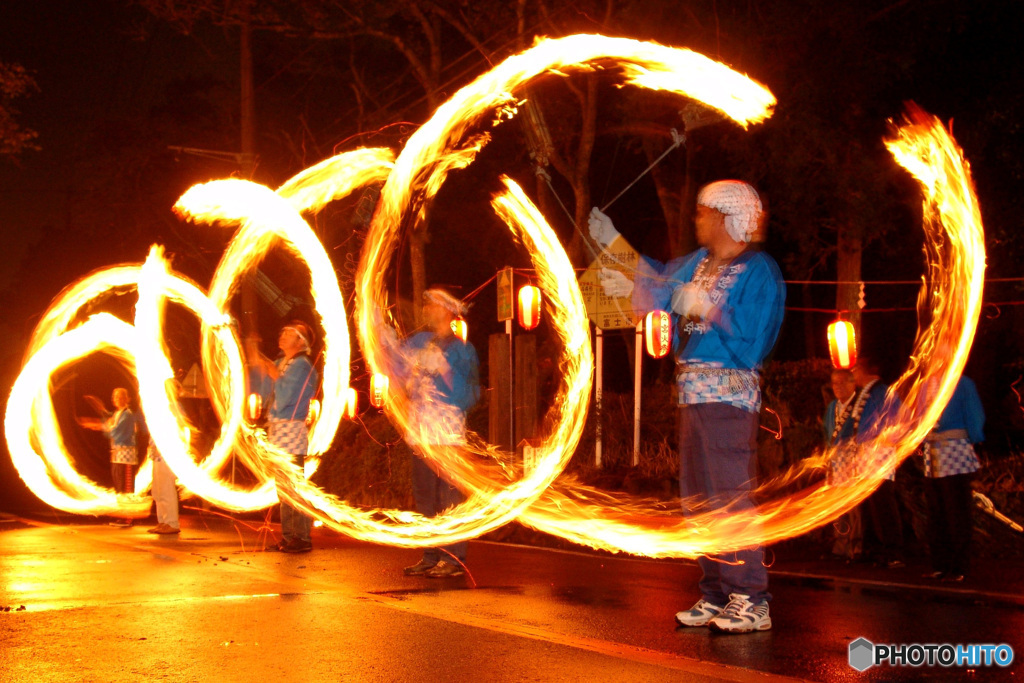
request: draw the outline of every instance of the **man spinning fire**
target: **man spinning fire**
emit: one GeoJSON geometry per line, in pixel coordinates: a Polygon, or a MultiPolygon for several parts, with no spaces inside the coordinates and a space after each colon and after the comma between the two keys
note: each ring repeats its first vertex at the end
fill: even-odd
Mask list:
{"type": "MultiPolygon", "coordinates": [[[[760,367],[777,340],[784,312],[785,286],[777,264],[769,255],[751,246],[751,238],[762,222],[763,210],[759,195],[751,185],[737,180],[722,180],[707,185],[698,193],[695,222],[699,250],[664,264],[645,257],[633,281],[620,271],[603,269],[599,278],[606,296],[633,298],[634,308],[672,310],[676,333],[672,342],[677,364],[676,372],[681,495],[686,501],[686,509],[712,509],[728,505],[736,511],[754,506],[749,497],[756,475],[756,447],[761,399],[760,367]]],[[[702,596],[691,608],[675,615],[681,627],[706,627],[726,633],[746,633],[770,629],[768,580],[761,546],[698,560],[703,576],[699,584],[702,596]]],[[[604,248],[621,237],[609,217],[594,208],[589,219],[590,235],[604,248]]]]}

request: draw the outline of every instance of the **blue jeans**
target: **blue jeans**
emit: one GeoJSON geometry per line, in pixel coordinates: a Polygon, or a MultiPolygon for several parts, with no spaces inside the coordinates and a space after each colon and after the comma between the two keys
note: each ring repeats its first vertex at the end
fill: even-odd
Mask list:
{"type": "MultiPolygon", "coordinates": [[[[462,502],[465,498],[463,493],[435,473],[421,457],[414,455],[412,462],[412,474],[413,492],[417,511],[426,517],[434,517],[451,507],[462,502]]],[[[468,544],[466,541],[443,547],[445,550],[461,562],[465,562],[468,544]]],[[[432,563],[445,559],[451,561],[449,557],[438,548],[424,548],[423,560],[432,563]]]]}
{"type": "MultiPolygon", "coordinates": [[[[681,496],[708,503],[702,510],[717,509],[729,503],[738,510],[753,508],[749,495],[756,477],[756,441],[759,421],[757,414],[722,403],[683,405],[678,410],[678,424],[681,496]]],[[[704,600],[720,606],[727,604],[731,593],[747,595],[753,603],[769,600],[767,571],[763,564],[763,549],[759,546],[722,555],[702,557],[697,560],[704,574],[699,584],[704,600]]]]}
{"type": "MultiPolygon", "coordinates": [[[[312,541],[310,536],[312,521],[311,517],[293,507],[286,502],[282,500],[280,506],[281,529],[283,538],[286,543],[294,541],[308,543],[312,541]]],[[[295,460],[301,471],[304,464],[304,454],[293,454],[295,460]]]]}

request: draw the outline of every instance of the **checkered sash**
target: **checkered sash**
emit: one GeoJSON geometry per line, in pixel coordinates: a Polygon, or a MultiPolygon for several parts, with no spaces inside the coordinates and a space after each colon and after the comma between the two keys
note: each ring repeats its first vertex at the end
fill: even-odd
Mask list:
{"type": "Polygon", "coordinates": [[[677,400],[679,405],[688,405],[712,403],[722,403],[755,413],[759,411],[761,400],[759,374],[756,370],[717,367],[708,365],[694,365],[677,363],[677,400]]]}
{"type": "MultiPolygon", "coordinates": [[[[930,437],[922,444],[924,456],[924,473],[927,478],[938,478],[975,472],[980,469],[980,462],[972,445],[967,438],[941,438],[942,433],[930,437]]],[[[963,430],[950,430],[954,432],[963,432],[963,430]]]]}
{"type": "Polygon", "coordinates": [[[308,429],[304,420],[277,420],[273,419],[269,421],[268,436],[270,443],[288,453],[305,456],[308,450],[308,429]]]}
{"type": "Polygon", "coordinates": [[[111,446],[110,454],[112,463],[121,464],[129,464],[134,465],[138,463],[137,452],[135,446],[111,446]]]}

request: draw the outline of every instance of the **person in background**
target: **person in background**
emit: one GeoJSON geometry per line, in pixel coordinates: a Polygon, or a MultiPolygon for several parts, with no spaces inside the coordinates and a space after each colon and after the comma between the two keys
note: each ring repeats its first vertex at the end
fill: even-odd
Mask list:
{"type": "MultiPolygon", "coordinates": [[[[475,346],[454,336],[452,321],[465,313],[465,304],[444,290],[433,288],[424,291],[423,318],[427,328],[401,342],[402,374],[410,405],[410,430],[406,437],[413,449],[412,472],[413,490],[417,511],[427,517],[434,517],[464,500],[463,493],[437,473],[421,454],[419,440],[425,432],[435,445],[461,445],[465,443],[466,415],[479,399],[479,363],[475,346]]],[[[419,562],[403,569],[405,575],[440,579],[464,575],[468,544],[461,542],[441,548],[426,548],[419,562]]]]}
{"type": "MultiPolygon", "coordinates": [[[[877,546],[874,551],[875,560],[878,565],[892,569],[905,566],[902,521],[896,496],[895,471],[891,471],[873,493],[863,502],[863,509],[866,516],[865,533],[870,529],[877,546]]],[[[885,402],[888,386],[880,380],[879,366],[871,356],[862,353],[858,358],[852,372],[854,380],[859,390],[850,418],[839,433],[840,439],[852,438],[856,446],[857,459],[861,461],[865,457],[859,453],[861,446],[875,436],[885,415],[885,402]]],[[[879,457],[885,454],[880,452],[879,457]]]]}
{"type": "MultiPolygon", "coordinates": [[[[671,310],[674,315],[680,469],[680,494],[690,503],[707,504],[709,509],[727,505],[737,510],[753,507],[750,497],[756,475],[756,447],[761,401],[760,370],[780,331],[784,311],[785,285],[777,264],[769,255],[751,245],[753,235],[764,228],[763,205],[754,187],[736,179],[709,183],[698,192],[695,222],[699,250],[663,265],[645,256],[632,282],[621,272],[604,268],[599,278],[606,297],[631,297],[634,310],[671,310]]],[[[720,556],[698,558],[703,575],[699,585],[702,596],[690,609],[676,613],[677,624],[687,627],[706,627],[728,633],[746,633],[771,629],[767,570],[763,563],[763,549],[759,546],[720,556]]],[[[589,221],[590,234],[604,249],[621,237],[609,217],[594,208],[589,221]]]]}
{"type": "Polygon", "coordinates": [[[971,484],[975,474],[981,467],[973,445],[984,441],[985,414],[974,381],[961,375],[950,400],[937,423],[922,445],[924,461],[925,489],[928,508],[928,537],[932,568],[928,578],[951,582],[962,582],[969,569],[973,525],[971,512],[973,508],[971,484]]]}
{"type": "MultiPolygon", "coordinates": [[[[824,442],[826,447],[833,447],[838,443],[841,430],[852,413],[857,390],[851,370],[846,369],[834,369],[831,374],[831,387],[834,398],[826,408],[823,421],[824,442]]],[[[832,555],[852,561],[861,555],[863,544],[863,526],[861,509],[858,505],[834,522],[835,538],[832,549],[832,555]]]]}
{"type": "MultiPolygon", "coordinates": [[[[268,440],[275,446],[291,454],[301,471],[308,448],[308,427],[306,423],[311,401],[318,389],[319,376],[310,354],[314,338],[311,327],[302,321],[292,321],[281,328],[278,343],[281,354],[274,362],[260,352],[255,339],[247,341],[247,355],[250,364],[262,372],[273,383],[269,408],[268,440]]],[[[268,546],[264,550],[291,553],[304,553],[312,550],[311,534],[312,518],[282,499],[280,505],[282,541],[268,546]]]]}
{"type": "MultiPolygon", "coordinates": [[[[84,397],[101,417],[101,419],[81,418],[78,421],[83,427],[104,433],[110,441],[111,470],[114,489],[119,493],[135,493],[135,476],[138,464],[136,431],[137,427],[136,416],[130,408],[130,396],[126,388],[118,387],[113,390],[112,399],[114,410],[108,411],[103,403],[97,397],[89,395],[84,397]]],[[[132,527],[131,518],[118,518],[108,523],[116,527],[132,527]]]]}
{"type": "Polygon", "coordinates": [[[164,460],[150,436],[147,455],[153,465],[152,486],[152,495],[155,505],[158,525],[147,530],[147,532],[162,535],[180,534],[178,498],[176,480],[176,476],[164,460]]]}

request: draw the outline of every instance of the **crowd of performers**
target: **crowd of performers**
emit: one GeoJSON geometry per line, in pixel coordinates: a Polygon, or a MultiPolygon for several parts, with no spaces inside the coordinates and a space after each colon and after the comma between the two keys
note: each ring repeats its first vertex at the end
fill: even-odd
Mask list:
{"type": "MultiPolygon", "coordinates": [[[[777,340],[784,312],[785,284],[776,262],[758,246],[766,218],[759,195],[751,185],[736,179],[707,184],[698,194],[695,218],[697,251],[664,264],[643,256],[631,278],[616,269],[602,269],[599,280],[606,296],[631,299],[633,310],[671,310],[673,318],[680,491],[686,515],[693,509],[748,508],[756,477],[758,417],[761,406],[761,367],[777,340]]],[[[430,518],[463,501],[463,494],[421,454],[423,434],[434,434],[440,445],[464,444],[466,415],[480,398],[478,356],[473,345],[456,337],[450,323],[465,314],[465,304],[443,289],[427,289],[422,303],[423,329],[402,340],[389,341],[398,363],[394,373],[409,400],[409,429],[406,438],[413,450],[412,485],[417,511],[430,518]],[[445,429],[418,429],[424,424],[445,424],[445,429]]],[[[971,477],[980,465],[972,445],[982,440],[983,411],[972,381],[962,377],[953,397],[923,447],[930,522],[929,539],[935,580],[963,581],[970,552],[971,477]]],[[[311,352],[316,338],[310,325],[295,320],[281,328],[276,361],[263,356],[255,342],[246,343],[248,361],[267,400],[268,438],[301,465],[308,447],[308,410],[320,382],[311,352]]],[[[771,629],[768,578],[761,546],[699,559],[702,576],[696,603],[675,616],[678,626],[742,634],[771,629]]],[[[886,390],[871,359],[863,355],[854,370],[833,373],[834,400],[824,414],[825,442],[838,447],[828,475],[834,484],[858,475],[857,449],[878,425],[886,390]]],[[[903,541],[891,475],[864,504],[837,521],[836,555],[852,558],[863,553],[862,540],[871,531],[878,544],[877,557],[887,567],[903,566],[903,541]]],[[[135,434],[145,426],[130,409],[127,390],[114,391],[112,411],[90,396],[102,419],[81,421],[84,426],[102,430],[110,438],[112,473],[117,491],[132,492],[137,459],[135,434]]],[[[158,525],[149,531],[159,534],[179,533],[175,477],[151,446],[158,525]]],[[[431,578],[455,578],[465,573],[466,542],[428,550],[404,574],[431,578]]],[[[311,551],[310,516],[281,501],[281,540],[265,549],[295,554],[311,551]]],[[[605,250],[623,239],[609,216],[594,208],[588,222],[591,237],[605,250]]]]}

